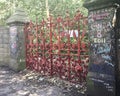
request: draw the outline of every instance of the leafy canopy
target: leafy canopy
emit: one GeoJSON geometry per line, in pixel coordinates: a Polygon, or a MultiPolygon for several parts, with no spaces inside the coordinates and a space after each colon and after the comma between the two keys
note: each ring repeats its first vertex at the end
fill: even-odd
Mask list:
{"type": "Polygon", "coordinates": [[[28,15],[31,20],[35,21],[36,19],[37,16],[38,20],[41,20],[43,18],[47,18],[49,14],[51,14],[56,17],[56,16],[61,15],[61,16],[65,16],[65,12],[68,11],[71,17],[72,16],[73,16],[77,10],[79,10],[85,15],[87,15],[87,11],[83,6],[83,4],[84,0],[0,0],[0,25],[4,25],[6,20],[13,14],[16,8],[16,7],[20,7],[24,9],[28,15]]]}

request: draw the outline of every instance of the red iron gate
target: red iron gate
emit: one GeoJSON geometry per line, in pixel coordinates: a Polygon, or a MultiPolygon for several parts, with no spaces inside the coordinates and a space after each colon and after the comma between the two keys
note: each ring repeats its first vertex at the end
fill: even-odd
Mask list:
{"type": "Polygon", "coordinates": [[[26,66],[28,69],[35,70],[45,75],[58,76],[63,79],[68,80],[72,82],[82,82],[86,79],[88,64],[88,44],[86,32],[87,26],[86,28],[87,23],[87,19],[80,14],[80,12],[76,12],[78,13],[72,19],[68,16],[67,16],[64,18],[63,19],[60,15],[58,18],[54,19],[54,18],[50,16],[50,18],[46,20],[41,20],[43,21],[38,24],[38,23],[35,24],[31,22],[27,25],[26,24],[25,29],[26,43],[25,41],[26,49],[26,66]]]}

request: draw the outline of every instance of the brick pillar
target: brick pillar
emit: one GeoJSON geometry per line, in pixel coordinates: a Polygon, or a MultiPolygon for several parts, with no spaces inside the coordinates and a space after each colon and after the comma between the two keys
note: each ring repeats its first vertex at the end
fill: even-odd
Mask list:
{"type": "Polygon", "coordinates": [[[117,70],[118,64],[117,53],[116,40],[117,32],[115,26],[116,28],[116,18],[117,6],[120,2],[116,0],[86,0],[84,4],[85,7],[89,10],[88,17],[88,26],[90,41],[90,59],[89,70],[87,78],[87,92],[88,96],[120,96],[118,93],[116,85],[117,80],[116,79],[117,75],[116,75],[118,71],[117,70]]]}
{"type": "Polygon", "coordinates": [[[9,63],[10,68],[11,68],[16,71],[19,71],[24,69],[25,67],[25,42],[24,29],[23,31],[24,27],[24,24],[29,22],[29,20],[27,16],[23,10],[23,9],[18,8],[18,10],[17,8],[15,12],[7,21],[8,26],[9,24],[10,39],[10,65],[9,63]]]}

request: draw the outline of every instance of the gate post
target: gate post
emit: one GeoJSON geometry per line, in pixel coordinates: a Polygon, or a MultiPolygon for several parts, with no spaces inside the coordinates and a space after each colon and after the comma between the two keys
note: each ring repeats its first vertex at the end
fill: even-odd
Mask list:
{"type": "Polygon", "coordinates": [[[27,16],[23,10],[19,8],[17,8],[14,14],[9,18],[8,19],[6,22],[9,26],[10,38],[10,62],[9,67],[16,71],[19,71],[24,69],[25,67],[25,43],[24,28],[24,24],[29,22],[29,20],[27,16]]]}
{"type": "Polygon", "coordinates": [[[116,27],[116,15],[117,9],[120,3],[120,1],[118,0],[85,0],[84,6],[88,9],[88,26],[90,42],[90,62],[88,71],[87,82],[87,92],[88,96],[120,96],[116,85],[119,83],[117,79],[118,75],[118,65],[117,52],[116,39],[117,34],[116,27]]]}

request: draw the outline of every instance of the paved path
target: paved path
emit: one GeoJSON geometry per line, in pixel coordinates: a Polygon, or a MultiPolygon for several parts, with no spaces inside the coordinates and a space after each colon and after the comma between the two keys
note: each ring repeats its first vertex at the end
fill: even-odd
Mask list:
{"type": "Polygon", "coordinates": [[[38,77],[32,74],[33,75],[22,73],[16,73],[5,67],[0,67],[0,96],[83,96],[79,94],[80,95],[73,95],[63,89],[48,82],[44,80],[45,79],[40,77],[38,80],[38,77]]]}

